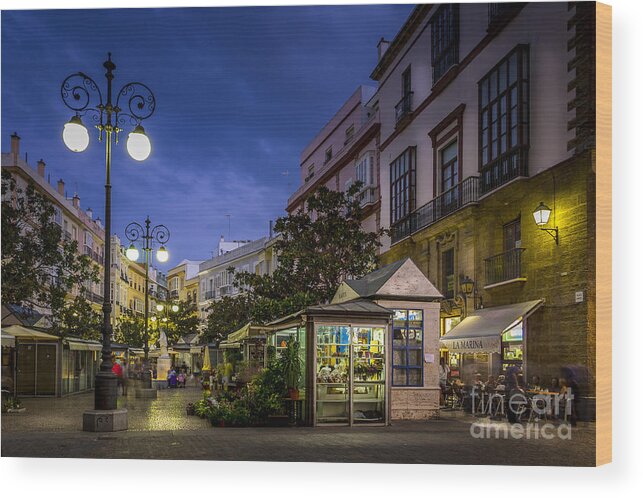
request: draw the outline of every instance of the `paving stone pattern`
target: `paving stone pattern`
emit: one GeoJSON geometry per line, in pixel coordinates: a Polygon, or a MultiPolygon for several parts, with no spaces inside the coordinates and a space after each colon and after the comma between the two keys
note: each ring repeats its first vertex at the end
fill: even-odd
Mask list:
{"type": "Polygon", "coordinates": [[[2,456],[88,458],[277,461],[466,464],[488,464],[586,466],[593,465],[595,438],[593,424],[583,424],[573,430],[571,440],[551,439],[474,439],[469,432],[473,417],[453,412],[445,412],[439,420],[398,422],[389,427],[267,428],[213,428],[205,420],[185,415],[185,404],[200,397],[199,389],[190,388],[183,390],[161,390],[157,400],[137,400],[133,395],[119,400],[119,406],[127,406],[130,429],[126,432],[98,434],[81,432],[82,411],[93,407],[93,393],[58,399],[24,399],[26,413],[2,415],[2,456]]]}

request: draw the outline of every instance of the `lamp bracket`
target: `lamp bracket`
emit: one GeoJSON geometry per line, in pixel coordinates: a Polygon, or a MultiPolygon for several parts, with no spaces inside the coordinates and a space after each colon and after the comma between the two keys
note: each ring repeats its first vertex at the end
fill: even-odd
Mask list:
{"type": "Polygon", "coordinates": [[[555,241],[557,246],[558,244],[559,246],[559,240],[558,227],[552,228],[544,228],[540,227],[539,226],[540,230],[547,232],[555,241]]]}

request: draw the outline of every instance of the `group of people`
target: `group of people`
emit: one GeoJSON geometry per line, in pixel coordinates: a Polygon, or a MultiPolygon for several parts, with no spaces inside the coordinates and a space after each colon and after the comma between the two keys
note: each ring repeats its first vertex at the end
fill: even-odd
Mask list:
{"type": "MultiPolygon", "coordinates": [[[[140,369],[135,369],[131,372],[126,360],[114,357],[112,361],[113,365],[112,370],[117,379],[117,389],[119,394],[127,397],[128,382],[130,378],[140,379],[140,369]]],[[[173,367],[167,371],[167,388],[185,388],[188,378],[192,376],[189,368],[184,364],[180,367],[173,367]]],[[[155,367],[152,372],[152,378],[155,379],[157,378],[155,367]]]]}
{"type": "MultiPolygon", "coordinates": [[[[571,398],[571,409],[570,420],[572,425],[576,425],[579,397],[579,385],[572,374],[566,374],[563,378],[553,377],[548,385],[543,384],[539,376],[533,376],[530,382],[526,382],[521,367],[517,365],[513,365],[507,368],[505,373],[497,376],[489,375],[484,382],[481,373],[475,373],[472,386],[467,386],[458,378],[450,379],[450,370],[443,357],[441,358],[439,368],[439,381],[441,392],[440,404],[445,405],[448,393],[462,393],[466,387],[470,387],[473,393],[476,389],[479,393],[492,394],[503,394],[511,396],[515,394],[521,394],[525,396],[538,394],[542,395],[556,394],[562,405],[563,410],[567,409],[567,400],[571,398]]],[[[507,420],[512,423],[517,421],[517,414],[511,410],[507,410],[507,420]]]]}
{"type": "Polygon", "coordinates": [[[167,388],[185,388],[188,376],[189,370],[187,366],[184,364],[179,368],[172,367],[167,373],[167,388]]]}

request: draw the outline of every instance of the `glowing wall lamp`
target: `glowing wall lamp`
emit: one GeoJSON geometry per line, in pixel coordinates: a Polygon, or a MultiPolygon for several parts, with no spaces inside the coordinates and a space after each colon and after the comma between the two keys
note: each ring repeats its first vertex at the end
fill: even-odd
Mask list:
{"type": "Polygon", "coordinates": [[[558,227],[550,228],[545,227],[549,221],[551,213],[551,209],[542,202],[540,202],[539,206],[534,210],[533,214],[535,222],[540,230],[546,231],[555,240],[557,245],[559,244],[559,240],[558,227]]]}

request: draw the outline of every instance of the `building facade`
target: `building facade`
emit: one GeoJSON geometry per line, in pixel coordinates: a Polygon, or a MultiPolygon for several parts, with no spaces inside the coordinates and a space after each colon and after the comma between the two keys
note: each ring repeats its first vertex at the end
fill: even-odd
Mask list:
{"type": "MultiPolygon", "coordinates": [[[[33,184],[39,193],[52,203],[54,211],[54,221],[61,227],[63,240],[77,242],[79,252],[88,256],[97,269],[99,278],[99,282],[86,282],[82,289],[74,289],[74,294],[82,293],[96,311],[100,312],[102,308],[103,296],[103,269],[105,232],[100,218],[94,218],[91,208],[85,210],[81,208],[79,195],[76,193],[70,198],[65,188],[65,183],[62,179],[58,180],[55,187],[50,183],[50,175],[46,171],[46,164],[41,158],[38,162],[35,169],[28,164],[26,158],[21,158],[20,147],[20,138],[15,132],[11,137],[11,151],[7,153],[2,153],[2,171],[10,173],[16,181],[18,187],[24,190],[29,183],[33,184]]],[[[50,315],[50,310],[40,309],[38,311],[46,315],[50,315]]]]}
{"type": "Polygon", "coordinates": [[[375,88],[360,85],[351,96],[320,132],[302,152],[300,162],[300,173],[302,185],[298,189],[289,199],[287,208],[288,214],[304,207],[306,198],[318,188],[323,186],[336,191],[347,191],[354,182],[360,182],[363,186],[358,194],[363,210],[363,225],[366,230],[375,231],[380,224],[379,215],[380,193],[379,184],[379,132],[378,101],[374,98],[375,88]]]}
{"type": "MultiPolygon", "coordinates": [[[[367,104],[375,112],[373,122],[379,196],[373,226],[390,230],[382,240],[381,266],[410,257],[442,294],[440,331],[442,356],[451,368],[451,376],[470,384],[476,374],[499,376],[514,366],[520,367],[526,384],[536,375],[544,385],[554,376],[575,381],[590,417],[594,401],[595,313],[595,7],[593,3],[443,4],[417,6],[393,41],[381,40],[378,46],[378,61],[370,76],[379,85],[367,104]],[[482,332],[471,325],[475,320],[503,325],[492,338],[479,339],[482,332]]],[[[349,163],[323,155],[333,133],[342,135],[341,116],[347,116],[346,105],[301,156],[302,185],[289,200],[288,211],[295,210],[316,183],[340,190],[348,179],[349,163]],[[328,160],[317,173],[318,157],[328,160]]]]}

